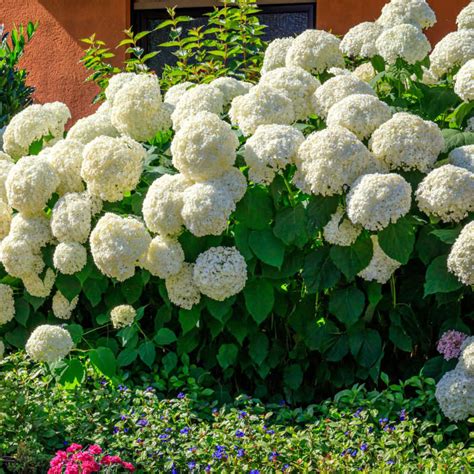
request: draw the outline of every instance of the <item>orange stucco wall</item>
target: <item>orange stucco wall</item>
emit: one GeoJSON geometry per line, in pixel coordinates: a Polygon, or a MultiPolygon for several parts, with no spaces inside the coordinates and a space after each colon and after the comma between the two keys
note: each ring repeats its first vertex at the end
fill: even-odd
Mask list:
{"type": "Polygon", "coordinates": [[[28,46],[22,64],[29,72],[28,82],[36,87],[35,100],[41,103],[56,100],[65,102],[70,108],[73,114],[73,120],[93,112],[91,101],[97,91],[95,85],[89,83],[85,85],[84,80],[88,73],[79,62],[83,49],[80,39],[97,32],[97,36],[113,47],[123,38],[122,32],[130,23],[130,0],[0,0],[0,23],[5,23],[7,30],[14,24],[25,23],[29,20],[39,20],[40,24],[36,35],[28,46]]]}

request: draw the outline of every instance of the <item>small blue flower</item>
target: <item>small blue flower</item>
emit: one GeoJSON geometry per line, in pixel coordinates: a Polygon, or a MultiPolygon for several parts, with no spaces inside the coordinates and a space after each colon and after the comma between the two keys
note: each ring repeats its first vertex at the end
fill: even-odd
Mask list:
{"type": "Polygon", "coordinates": [[[347,430],[344,434],[345,436],[349,436],[350,434],[349,430],[348,432],[347,430]]]}
{"type": "Polygon", "coordinates": [[[168,441],[170,437],[168,434],[161,434],[157,437],[162,441],[168,441]]]}
{"type": "Polygon", "coordinates": [[[405,421],[407,418],[407,414],[405,409],[402,409],[400,413],[399,420],[401,421],[405,421]]]}
{"type": "Polygon", "coordinates": [[[123,432],[124,430],[124,433],[126,433],[130,430],[128,428],[124,428],[123,432]]]}
{"type": "Polygon", "coordinates": [[[194,461],[190,461],[188,464],[188,468],[191,470],[193,470],[196,466],[196,462],[194,461]]]}
{"type": "Polygon", "coordinates": [[[357,449],[353,449],[351,452],[351,456],[354,457],[356,457],[358,452],[358,451],[357,449]]]}
{"type": "Polygon", "coordinates": [[[63,441],[63,445],[66,446],[68,446],[69,443],[67,441],[63,441]]]}
{"type": "Polygon", "coordinates": [[[117,426],[114,426],[112,432],[113,430],[113,434],[117,434],[120,430],[117,426]]]}
{"type": "Polygon", "coordinates": [[[205,469],[205,472],[210,472],[211,470],[211,466],[208,464],[205,469]]]}
{"type": "Polygon", "coordinates": [[[137,424],[138,425],[141,427],[144,427],[148,425],[148,420],[144,419],[142,419],[138,421],[137,424]]]}
{"type": "Polygon", "coordinates": [[[275,451],[274,451],[268,455],[270,456],[268,457],[270,461],[276,461],[279,455],[279,453],[275,451]]]}
{"type": "Polygon", "coordinates": [[[185,394],[183,392],[179,392],[181,393],[178,393],[177,398],[179,399],[183,399],[185,398],[185,394]]]}
{"type": "Polygon", "coordinates": [[[379,420],[379,424],[383,425],[389,422],[389,419],[387,418],[380,418],[379,420]]]}
{"type": "Polygon", "coordinates": [[[218,413],[218,409],[217,408],[213,408],[212,410],[212,414],[214,414],[218,413]]]}
{"type": "Polygon", "coordinates": [[[127,387],[123,385],[120,384],[118,387],[118,390],[122,392],[127,390],[127,387]]]}
{"type": "Polygon", "coordinates": [[[153,392],[155,390],[154,387],[150,386],[148,386],[145,391],[146,392],[153,392]]]}
{"type": "Polygon", "coordinates": [[[243,431],[239,430],[238,429],[235,433],[235,436],[239,438],[243,438],[245,435],[245,433],[243,431]]]}
{"type": "Polygon", "coordinates": [[[282,472],[284,472],[290,467],[289,464],[284,464],[284,466],[282,468],[282,472]]]}
{"type": "Polygon", "coordinates": [[[274,433],[276,432],[272,429],[270,429],[265,432],[270,435],[276,434],[274,433]]]}
{"type": "Polygon", "coordinates": [[[361,417],[360,416],[361,411],[362,413],[362,407],[359,407],[356,411],[353,416],[357,418],[361,417]]]}
{"type": "Polygon", "coordinates": [[[137,438],[137,443],[143,443],[143,440],[141,438],[137,438]]]}
{"type": "Polygon", "coordinates": [[[247,416],[248,416],[247,412],[243,411],[240,411],[239,414],[239,419],[242,419],[246,417],[247,416]]]}
{"type": "Polygon", "coordinates": [[[284,406],[286,406],[286,402],[285,400],[281,400],[279,403],[279,405],[283,407],[284,406]]]}
{"type": "Polygon", "coordinates": [[[237,457],[241,457],[245,456],[245,450],[241,448],[240,447],[237,451],[237,457]]]}
{"type": "Polygon", "coordinates": [[[394,465],[395,463],[395,461],[391,459],[388,461],[387,460],[387,464],[390,465],[394,465]]]}
{"type": "Polygon", "coordinates": [[[100,382],[100,385],[105,386],[107,383],[108,382],[104,379],[103,378],[100,382]]]}
{"type": "Polygon", "coordinates": [[[122,421],[127,419],[127,416],[123,414],[120,416],[120,418],[122,421]]]}
{"type": "Polygon", "coordinates": [[[251,474],[260,474],[260,471],[258,470],[252,470],[248,473],[251,474]]]}
{"type": "Polygon", "coordinates": [[[371,433],[373,432],[373,427],[369,427],[368,432],[371,433]]]}
{"type": "Polygon", "coordinates": [[[366,451],[368,447],[367,443],[363,443],[360,448],[362,452],[363,451],[366,451]]]}
{"type": "Polygon", "coordinates": [[[185,435],[189,434],[190,430],[190,428],[188,427],[186,427],[182,429],[181,428],[180,433],[185,435]]]}

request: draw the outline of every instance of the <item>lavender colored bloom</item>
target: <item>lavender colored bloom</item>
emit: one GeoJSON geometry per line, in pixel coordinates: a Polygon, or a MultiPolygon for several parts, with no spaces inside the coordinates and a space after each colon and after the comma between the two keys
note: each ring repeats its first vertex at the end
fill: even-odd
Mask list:
{"type": "Polygon", "coordinates": [[[144,419],[142,419],[138,421],[137,424],[138,425],[141,427],[144,427],[148,425],[148,420],[144,419]]]}
{"type": "Polygon", "coordinates": [[[150,386],[148,386],[145,391],[146,392],[150,392],[154,391],[154,387],[150,386]]]}
{"type": "Polygon", "coordinates": [[[357,457],[356,456],[358,452],[358,451],[357,449],[353,449],[351,452],[351,456],[353,457],[357,457]]]}
{"type": "Polygon", "coordinates": [[[246,417],[247,416],[248,416],[247,412],[243,411],[240,411],[239,414],[239,419],[242,419],[246,417]]]}
{"type": "Polygon", "coordinates": [[[127,390],[128,389],[127,387],[123,385],[119,385],[118,388],[118,390],[122,392],[127,390]]]}
{"type": "Polygon", "coordinates": [[[143,440],[141,438],[137,438],[137,443],[143,443],[143,440]]]}
{"type": "Polygon", "coordinates": [[[260,471],[258,470],[252,470],[248,473],[251,474],[260,474],[260,471]]]}
{"type": "Polygon", "coordinates": [[[394,465],[395,463],[395,461],[391,459],[388,461],[387,460],[387,464],[390,465],[394,465]]]}
{"type": "Polygon", "coordinates": [[[373,432],[373,427],[369,427],[368,432],[371,433],[373,432]]]}
{"type": "Polygon", "coordinates": [[[191,470],[193,470],[196,466],[196,462],[194,461],[190,461],[188,464],[188,468],[191,470]]]}
{"type": "Polygon", "coordinates": [[[117,426],[114,426],[112,432],[113,430],[113,434],[117,434],[120,430],[117,426]]]}
{"type": "Polygon", "coordinates": [[[276,461],[279,455],[279,453],[275,451],[274,451],[268,455],[270,456],[268,457],[270,461],[276,461]]]}
{"type": "Polygon", "coordinates": [[[100,382],[100,385],[105,386],[107,383],[108,382],[104,379],[103,378],[100,382]]]}
{"type": "Polygon", "coordinates": [[[120,419],[123,420],[121,421],[126,420],[127,416],[123,414],[120,416],[120,419]]]}
{"type": "Polygon", "coordinates": [[[183,399],[185,398],[185,394],[183,392],[179,392],[181,393],[178,393],[177,398],[179,399],[183,399]]]}
{"type": "Polygon", "coordinates": [[[66,446],[68,446],[69,443],[67,441],[63,441],[63,445],[66,446]]]}
{"type": "Polygon", "coordinates": [[[157,437],[162,441],[168,441],[170,437],[168,434],[161,434],[157,437]]]}
{"type": "Polygon", "coordinates": [[[400,413],[399,420],[401,421],[405,421],[407,418],[407,414],[405,409],[402,409],[400,413]]]}
{"type": "Polygon", "coordinates": [[[218,410],[217,408],[213,408],[212,411],[213,414],[215,414],[219,411],[218,410]]]}
{"type": "Polygon", "coordinates": [[[270,435],[276,434],[274,433],[276,432],[272,429],[270,429],[265,432],[270,435]]]}
{"type": "Polygon", "coordinates": [[[360,448],[362,452],[363,451],[366,451],[368,447],[368,444],[367,443],[363,443],[360,448]]]}
{"type": "Polygon", "coordinates": [[[437,347],[438,352],[443,355],[444,359],[448,361],[448,360],[459,357],[461,353],[461,346],[463,342],[467,337],[467,335],[459,331],[453,330],[449,330],[443,334],[438,342],[437,347]]]}
{"type": "Polygon", "coordinates": [[[245,433],[243,431],[239,430],[238,429],[235,433],[235,436],[239,438],[243,438],[245,435],[245,433]]]}
{"type": "Polygon", "coordinates": [[[241,448],[240,447],[237,451],[237,457],[243,457],[245,454],[245,450],[241,448]]]}
{"type": "Polygon", "coordinates": [[[349,430],[348,432],[347,430],[344,434],[345,436],[349,436],[350,434],[349,430]]]}
{"type": "Polygon", "coordinates": [[[225,447],[217,444],[215,452],[213,453],[213,457],[217,459],[227,458],[225,447]]]}
{"type": "Polygon", "coordinates": [[[356,411],[353,416],[357,418],[361,417],[360,416],[360,414],[362,411],[363,410],[362,407],[359,407],[356,411]]]}
{"type": "Polygon", "coordinates": [[[182,429],[181,428],[180,433],[186,435],[190,432],[190,428],[188,427],[186,427],[182,429]]]}
{"type": "Polygon", "coordinates": [[[124,433],[126,433],[130,430],[128,428],[124,428],[123,432],[124,430],[124,433]]]}
{"type": "Polygon", "coordinates": [[[289,464],[284,464],[283,469],[282,467],[282,472],[284,472],[289,468],[289,464]]]}
{"type": "Polygon", "coordinates": [[[205,469],[205,472],[210,472],[211,470],[211,466],[208,464],[205,469]]]}

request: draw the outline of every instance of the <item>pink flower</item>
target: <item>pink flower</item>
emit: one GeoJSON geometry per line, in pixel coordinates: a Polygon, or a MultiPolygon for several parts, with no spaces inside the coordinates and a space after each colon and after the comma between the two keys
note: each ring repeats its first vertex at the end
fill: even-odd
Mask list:
{"type": "Polygon", "coordinates": [[[459,357],[461,352],[461,346],[463,342],[468,336],[461,332],[454,330],[449,330],[443,334],[438,342],[437,347],[438,352],[443,355],[445,360],[449,361],[448,360],[459,357]]]}
{"type": "Polygon", "coordinates": [[[62,463],[61,465],[52,467],[47,471],[47,474],[61,474],[62,472],[62,463]]]}
{"type": "Polygon", "coordinates": [[[105,455],[100,462],[102,464],[106,465],[117,464],[121,464],[122,462],[121,458],[118,456],[117,456],[105,455]]]}
{"type": "Polygon", "coordinates": [[[122,462],[122,466],[125,467],[123,468],[130,472],[134,472],[135,470],[134,466],[131,463],[127,462],[122,462]]]}
{"type": "Polygon", "coordinates": [[[79,474],[79,469],[78,465],[72,462],[69,462],[66,467],[65,474],[79,474]]]}
{"type": "Polygon", "coordinates": [[[76,443],[72,443],[66,450],[67,453],[72,453],[80,450],[84,447],[81,445],[76,443]]]}
{"type": "Polygon", "coordinates": [[[97,455],[102,453],[102,448],[98,445],[92,445],[88,448],[88,452],[94,455],[97,455]]]}
{"type": "Polygon", "coordinates": [[[100,471],[100,466],[97,462],[93,461],[87,461],[82,463],[82,469],[81,474],[88,474],[100,471]]]}

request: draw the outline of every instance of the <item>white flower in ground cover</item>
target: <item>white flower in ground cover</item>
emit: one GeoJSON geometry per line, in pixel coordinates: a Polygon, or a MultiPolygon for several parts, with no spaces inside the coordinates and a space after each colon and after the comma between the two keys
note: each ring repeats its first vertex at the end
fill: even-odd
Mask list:
{"type": "Polygon", "coordinates": [[[183,192],[194,183],[188,180],[184,175],[177,174],[175,175],[164,175],[154,181],[149,188],[145,197],[142,210],[144,219],[147,227],[151,232],[158,233],[163,236],[170,235],[176,235],[180,233],[184,224],[181,216],[181,212],[183,207],[183,192]]]}
{"type": "Polygon", "coordinates": [[[151,274],[160,278],[167,278],[179,272],[184,262],[185,256],[181,245],[176,239],[165,237],[155,236],[150,243],[149,247],[143,261],[143,265],[151,274]]]}
{"type": "Polygon", "coordinates": [[[431,46],[427,38],[419,28],[409,24],[400,24],[382,32],[376,42],[377,51],[382,58],[389,64],[395,63],[397,59],[402,59],[410,64],[414,64],[424,59],[431,50],[431,46]]]}
{"type": "Polygon", "coordinates": [[[293,127],[285,125],[261,125],[257,129],[254,135],[247,140],[244,146],[244,158],[249,168],[249,178],[256,183],[270,184],[273,180],[276,173],[285,169],[288,164],[293,163],[299,147],[304,142],[304,136],[300,131],[293,127]]]}
{"type": "Polygon", "coordinates": [[[353,74],[355,76],[362,81],[369,83],[376,75],[377,74],[373,66],[370,62],[369,62],[362,64],[356,68],[354,69],[353,74]]]}
{"type": "Polygon", "coordinates": [[[396,270],[401,266],[401,263],[391,258],[383,252],[378,242],[378,239],[376,235],[371,235],[371,238],[373,246],[373,256],[368,266],[360,272],[357,275],[367,281],[375,281],[381,284],[385,284],[396,270]]]}
{"type": "Polygon", "coordinates": [[[461,10],[457,17],[456,21],[458,30],[465,30],[474,29],[474,2],[471,1],[468,5],[461,10]]]}
{"type": "Polygon", "coordinates": [[[373,132],[380,126],[391,118],[392,114],[389,106],[372,95],[362,94],[354,94],[346,97],[335,104],[329,109],[326,122],[328,127],[338,125],[346,128],[355,134],[361,140],[370,137],[373,132]]]}
{"type": "Polygon", "coordinates": [[[78,295],[70,302],[58,289],[52,299],[52,309],[53,313],[56,318],[61,319],[67,320],[71,318],[72,313],[77,306],[79,299],[78,295]]]}
{"type": "Polygon", "coordinates": [[[349,30],[341,41],[340,48],[343,53],[350,57],[372,58],[374,56],[378,54],[378,52],[375,44],[377,39],[384,30],[383,26],[374,22],[363,22],[349,29],[349,30]]]}
{"type": "Polygon", "coordinates": [[[262,74],[277,68],[285,66],[286,62],[286,58],[287,52],[295,38],[289,37],[283,38],[278,38],[270,42],[267,47],[264,54],[263,65],[261,70],[262,74]]]}
{"type": "Polygon", "coordinates": [[[121,137],[115,138],[103,136],[95,139],[84,147],[81,175],[87,185],[89,192],[105,201],[116,202],[122,199],[125,193],[135,189],[139,181],[143,168],[146,151],[141,144],[128,137],[121,137]]]}
{"type": "Polygon", "coordinates": [[[394,173],[385,174],[375,173],[362,176],[356,180],[347,196],[347,214],[352,223],[361,225],[366,229],[373,231],[380,230],[386,227],[391,223],[395,223],[399,218],[405,215],[409,212],[411,205],[411,185],[401,176],[394,173]]]}
{"type": "Polygon", "coordinates": [[[10,171],[6,180],[5,186],[8,202],[11,207],[26,215],[35,215],[41,213],[59,184],[59,179],[57,174],[49,163],[45,158],[37,156],[25,156],[18,161],[10,171]]]}
{"type": "Polygon", "coordinates": [[[217,301],[222,301],[240,292],[245,286],[247,279],[247,266],[244,258],[235,247],[221,247],[213,247],[199,255],[195,263],[193,271],[193,277],[194,281],[201,293],[217,301]]]}
{"type": "Polygon", "coordinates": [[[344,128],[336,126],[312,133],[306,139],[299,148],[296,159],[297,171],[293,179],[294,183],[304,192],[319,195],[329,196],[342,193],[349,186],[361,175],[380,171],[380,166],[364,144],[351,132],[344,128]]]}
{"type": "Polygon", "coordinates": [[[474,414],[474,377],[470,376],[463,371],[455,369],[445,373],[436,386],[435,395],[441,409],[446,417],[453,421],[458,421],[463,420],[474,414]]]}
{"type": "Polygon", "coordinates": [[[29,154],[29,148],[34,142],[44,138],[46,141],[42,147],[52,144],[58,139],[62,138],[66,122],[71,118],[70,112],[66,105],[60,102],[55,102],[42,105],[36,104],[29,106],[14,116],[8,125],[3,136],[3,148],[5,152],[13,158],[16,159],[29,154]]]}
{"type": "Polygon", "coordinates": [[[229,105],[235,97],[246,94],[254,86],[251,83],[243,81],[238,80],[232,77],[224,76],[213,80],[210,84],[215,87],[221,91],[224,97],[224,105],[229,105]]]}
{"type": "Polygon", "coordinates": [[[184,92],[195,85],[192,82],[186,81],[175,85],[169,88],[165,94],[163,99],[164,103],[171,105],[174,108],[182,97],[184,92]]]}
{"type": "Polygon", "coordinates": [[[193,271],[194,265],[188,263],[184,263],[180,271],[176,274],[171,276],[165,280],[165,283],[169,299],[174,304],[184,309],[191,309],[194,305],[199,303],[201,296],[200,292],[193,280],[193,271]]]}
{"type": "Polygon", "coordinates": [[[77,242],[61,242],[55,249],[53,256],[53,263],[55,268],[61,273],[71,275],[81,271],[87,265],[87,251],[84,246],[77,242]]]}
{"type": "Polygon", "coordinates": [[[425,214],[440,218],[444,222],[458,222],[466,217],[468,213],[474,211],[474,173],[459,167],[448,164],[435,169],[428,174],[419,185],[416,191],[416,198],[418,206],[425,214]]]}
{"type": "Polygon", "coordinates": [[[259,125],[272,124],[280,124],[289,125],[295,121],[295,111],[291,100],[284,94],[270,87],[260,85],[251,89],[249,93],[235,98],[232,102],[229,114],[232,124],[238,126],[244,135],[248,136],[254,133],[259,125]]]}
{"type": "Polygon", "coordinates": [[[300,67],[281,67],[273,70],[264,74],[261,78],[259,84],[273,89],[283,94],[291,100],[295,111],[295,118],[298,120],[305,120],[313,111],[312,96],[321,83],[309,73],[300,67]]]}
{"type": "Polygon", "coordinates": [[[341,246],[350,246],[356,241],[362,230],[362,227],[358,225],[354,225],[349,219],[344,217],[344,208],[340,205],[335,213],[331,217],[330,221],[323,227],[323,236],[326,241],[331,244],[341,246]]]}
{"type": "Polygon", "coordinates": [[[136,310],[132,306],[128,305],[119,305],[112,309],[110,314],[113,327],[117,329],[128,326],[132,324],[136,316],[136,310]]]}
{"type": "Polygon", "coordinates": [[[27,353],[34,361],[52,363],[64,358],[73,348],[73,341],[68,331],[58,326],[48,324],[39,326],[33,331],[28,340],[25,347],[27,353]]]}
{"type": "Polygon", "coordinates": [[[13,293],[13,289],[10,285],[0,284],[0,325],[6,324],[14,318],[15,314],[15,303],[13,293]]]}
{"type": "Polygon", "coordinates": [[[372,88],[365,82],[352,75],[339,75],[328,80],[320,87],[316,91],[313,97],[314,109],[317,114],[323,118],[325,118],[330,108],[338,102],[347,97],[354,94],[363,94],[375,96],[376,95],[372,88]]]}
{"type": "Polygon", "coordinates": [[[285,66],[298,66],[312,73],[320,73],[332,67],[344,67],[344,61],[343,55],[339,49],[340,41],[337,37],[323,30],[306,30],[294,39],[290,45],[287,52],[285,66]]]}
{"type": "Polygon", "coordinates": [[[90,236],[90,245],[93,258],[96,265],[102,273],[111,278],[115,278],[119,281],[123,281],[133,276],[135,272],[135,268],[148,249],[151,239],[144,225],[137,219],[131,216],[123,217],[110,213],[106,213],[98,222],[90,236]]]}
{"type": "Polygon", "coordinates": [[[468,102],[474,100],[474,59],[471,59],[464,64],[457,73],[455,77],[455,82],[454,91],[463,101],[468,102]]]}
{"type": "Polygon", "coordinates": [[[80,119],[69,129],[66,139],[68,141],[75,141],[85,145],[100,136],[106,136],[115,137],[119,136],[118,130],[112,125],[110,112],[97,111],[96,113],[80,119]]]}
{"type": "Polygon", "coordinates": [[[449,162],[451,164],[465,169],[469,171],[474,172],[474,144],[470,145],[467,145],[456,148],[451,151],[448,156],[449,162]]]}
{"type": "Polygon", "coordinates": [[[463,229],[453,245],[449,254],[447,262],[448,270],[452,273],[465,285],[474,285],[474,221],[466,225],[463,229]]]}
{"type": "Polygon", "coordinates": [[[23,240],[29,244],[33,249],[38,250],[50,243],[53,239],[50,227],[50,220],[44,216],[37,216],[31,217],[23,215],[20,213],[16,213],[11,221],[10,234],[11,236],[23,240]]]}
{"type": "Polygon", "coordinates": [[[369,144],[375,156],[392,169],[400,169],[407,170],[416,169],[425,173],[431,169],[444,147],[444,139],[440,129],[434,122],[426,121],[415,115],[404,112],[393,114],[391,119],[383,124],[373,133],[369,144]]]}
{"type": "Polygon", "coordinates": [[[236,150],[239,144],[238,138],[231,128],[229,124],[222,120],[215,114],[207,112],[201,112],[185,120],[171,143],[171,150],[173,165],[186,177],[195,181],[202,181],[218,177],[231,168],[236,158],[236,150]]]}
{"type": "Polygon", "coordinates": [[[402,24],[410,24],[421,29],[429,28],[436,23],[436,17],[435,13],[431,8],[429,4],[426,0],[391,0],[389,3],[385,4],[382,10],[381,15],[376,22],[386,28],[402,24]]]}
{"type": "Polygon", "coordinates": [[[56,277],[55,273],[52,269],[48,268],[43,278],[39,277],[41,275],[31,274],[22,278],[22,281],[27,292],[32,296],[40,298],[46,298],[50,295],[54,285],[56,277]]]}

